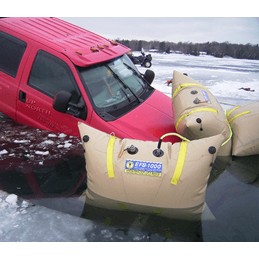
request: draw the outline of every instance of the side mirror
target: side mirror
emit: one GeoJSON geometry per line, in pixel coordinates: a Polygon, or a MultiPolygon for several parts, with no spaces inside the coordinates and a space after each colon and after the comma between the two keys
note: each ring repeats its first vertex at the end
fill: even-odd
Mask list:
{"type": "Polygon", "coordinates": [[[149,84],[153,84],[152,83],[155,77],[155,75],[154,71],[148,69],[145,71],[144,78],[149,84]]]}
{"type": "Polygon", "coordinates": [[[56,95],[53,102],[53,105],[52,105],[55,110],[64,113],[66,113],[68,108],[68,105],[71,99],[72,95],[72,94],[66,91],[61,91],[56,94],[56,95]]]}

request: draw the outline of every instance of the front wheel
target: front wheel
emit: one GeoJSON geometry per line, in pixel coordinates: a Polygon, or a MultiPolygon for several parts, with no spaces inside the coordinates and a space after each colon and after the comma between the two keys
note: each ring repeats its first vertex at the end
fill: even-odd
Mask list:
{"type": "Polygon", "coordinates": [[[149,68],[153,65],[152,64],[150,61],[145,61],[143,65],[144,67],[149,68]]]}

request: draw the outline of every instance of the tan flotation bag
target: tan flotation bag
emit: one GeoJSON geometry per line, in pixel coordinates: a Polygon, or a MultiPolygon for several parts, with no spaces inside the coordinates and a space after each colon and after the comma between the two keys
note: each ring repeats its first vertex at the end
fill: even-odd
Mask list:
{"type": "Polygon", "coordinates": [[[225,140],[221,149],[223,155],[230,155],[231,151],[231,130],[224,111],[218,101],[207,88],[191,78],[179,72],[175,71],[174,70],[172,84],[172,98],[173,110],[175,117],[175,126],[178,133],[192,140],[217,135],[221,133],[225,136],[225,140]]]}
{"type": "Polygon", "coordinates": [[[161,142],[168,135],[164,135],[158,142],[134,140],[135,139],[119,139],[112,134],[110,135],[79,122],[79,128],[85,152],[86,167],[87,173],[87,187],[86,194],[87,203],[99,207],[120,210],[124,209],[157,214],[163,216],[190,219],[197,219],[201,215],[205,198],[205,192],[210,172],[218,150],[223,141],[224,137],[220,135],[193,141],[188,140],[173,144],[170,142],[161,142]]]}
{"type": "Polygon", "coordinates": [[[255,102],[240,106],[237,106],[231,109],[227,110],[227,117],[233,132],[233,138],[232,155],[237,156],[247,156],[252,155],[259,154],[259,102],[255,102]]]}

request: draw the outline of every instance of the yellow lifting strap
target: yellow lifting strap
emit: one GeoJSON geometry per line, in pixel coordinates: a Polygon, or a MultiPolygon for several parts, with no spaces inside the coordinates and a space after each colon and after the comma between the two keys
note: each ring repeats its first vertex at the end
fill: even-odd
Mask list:
{"type": "Polygon", "coordinates": [[[232,113],[233,112],[239,108],[240,108],[240,106],[236,106],[231,109],[226,113],[226,117],[229,118],[229,117],[232,113]]]}
{"type": "Polygon", "coordinates": [[[108,176],[109,178],[113,178],[115,177],[114,172],[113,160],[114,146],[115,141],[116,137],[115,136],[111,134],[107,145],[107,156],[106,154],[107,168],[108,176]]]}
{"type": "Polygon", "coordinates": [[[196,83],[184,83],[182,84],[175,89],[173,94],[173,98],[177,95],[180,90],[186,87],[198,87],[203,89],[207,89],[206,87],[200,84],[196,83]]]}
{"type": "Polygon", "coordinates": [[[229,123],[231,123],[237,118],[244,115],[251,113],[251,111],[245,111],[243,112],[242,112],[236,115],[230,119],[229,118],[229,123]]]}
{"type": "Polygon", "coordinates": [[[188,143],[187,141],[182,141],[180,145],[180,147],[177,161],[175,169],[173,175],[171,179],[171,184],[176,185],[177,185],[183,170],[184,165],[187,151],[187,147],[188,143]]]}
{"type": "Polygon", "coordinates": [[[184,114],[178,119],[175,126],[176,130],[178,130],[178,127],[181,121],[186,117],[194,113],[199,112],[211,112],[218,113],[218,110],[213,108],[198,108],[196,109],[192,109],[191,111],[184,114]]]}
{"type": "Polygon", "coordinates": [[[175,132],[171,132],[173,133],[167,133],[161,136],[160,139],[164,139],[166,137],[171,136],[175,136],[183,140],[184,141],[190,142],[190,140],[175,132]]]}
{"type": "Polygon", "coordinates": [[[233,135],[233,133],[231,127],[229,123],[227,123],[229,130],[230,133],[228,138],[220,145],[223,146],[228,143],[231,139],[233,135]]]}

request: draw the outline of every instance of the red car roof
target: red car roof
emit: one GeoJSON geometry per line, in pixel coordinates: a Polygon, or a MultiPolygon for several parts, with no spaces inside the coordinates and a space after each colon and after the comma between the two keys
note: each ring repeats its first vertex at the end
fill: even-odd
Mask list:
{"type": "Polygon", "coordinates": [[[128,52],[128,48],[114,41],[106,39],[103,37],[87,30],[57,18],[45,18],[47,17],[27,18],[22,17],[20,18],[11,17],[13,18],[6,18],[0,19],[0,26],[11,29],[11,30],[21,34],[35,41],[40,42],[64,54],[75,64],[79,66],[87,66],[112,59],[128,52]]]}

